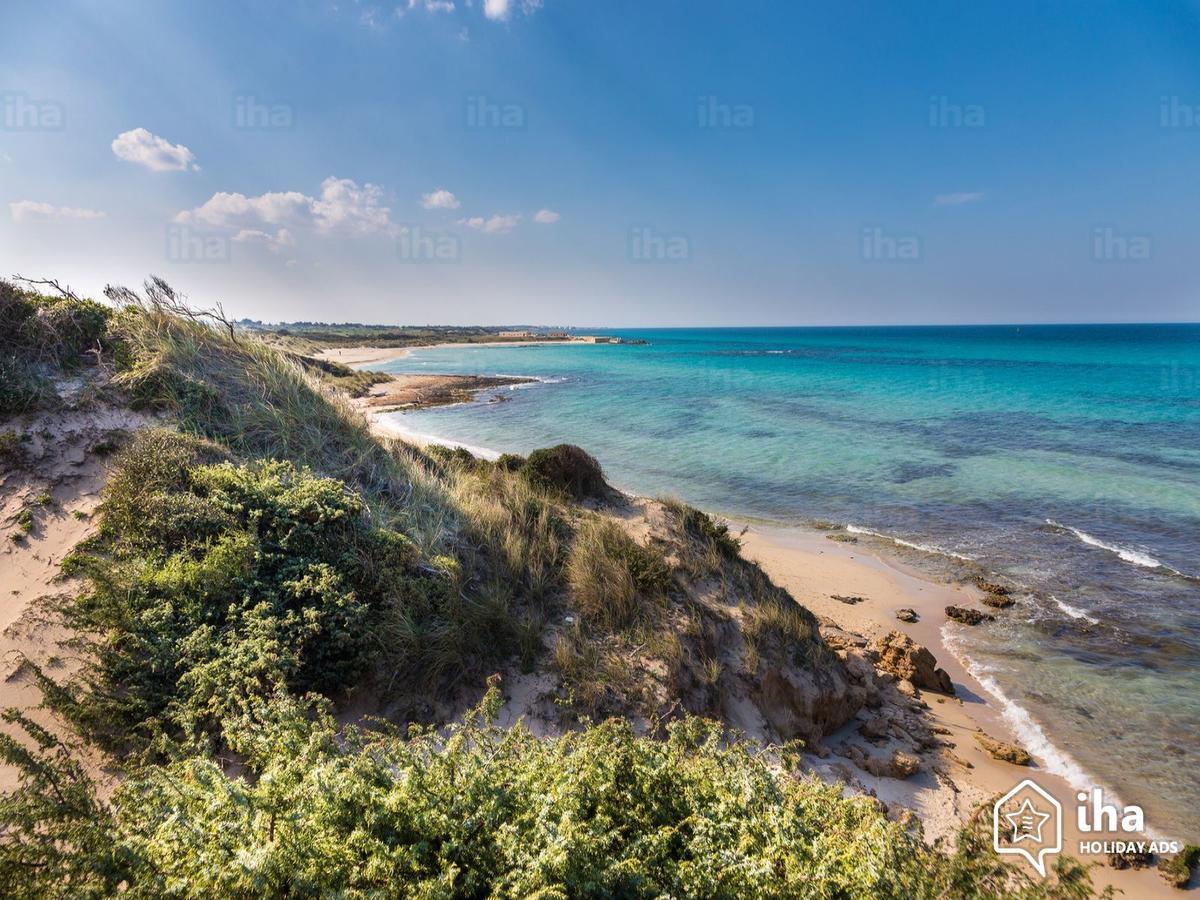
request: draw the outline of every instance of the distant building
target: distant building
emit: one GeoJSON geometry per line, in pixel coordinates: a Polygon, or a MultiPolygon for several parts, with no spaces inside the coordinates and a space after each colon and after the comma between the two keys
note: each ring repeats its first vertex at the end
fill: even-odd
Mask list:
{"type": "Polygon", "coordinates": [[[535,336],[533,332],[525,330],[520,330],[516,331],[500,331],[498,336],[504,338],[530,338],[535,336]]]}
{"type": "Polygon", "coordinates": [[[577,335],[572,338],[573,340],[586,343],[595,344],[620,343],[619,339],[611,336],[599,335],[577,335]]]}

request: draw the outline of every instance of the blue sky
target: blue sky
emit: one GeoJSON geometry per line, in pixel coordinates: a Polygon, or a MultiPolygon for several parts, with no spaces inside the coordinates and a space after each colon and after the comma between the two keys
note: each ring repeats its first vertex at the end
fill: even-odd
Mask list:
{"type": "Polygon", "coordinates": [[[1197,320],[1200,306],[1200,9],[1196,2],[745,3],[552,0],[303,0],[251,3],[6,0],[0,10],[0,273],[58,277],[87,292],[160,274],[201,305],[219,301],[239,317],[369,322],[666,325],[1197,320]]]}

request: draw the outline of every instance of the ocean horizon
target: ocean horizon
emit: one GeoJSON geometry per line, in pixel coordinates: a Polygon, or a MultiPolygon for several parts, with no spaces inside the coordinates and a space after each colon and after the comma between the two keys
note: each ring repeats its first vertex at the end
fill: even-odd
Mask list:
{"type": "Polygon", "coordinates": [[[560,441],[580,444],[599,458],[615,485],[642,495],[671,494],[715,512],[787,526],[833,524],[880,545],[937,579],[999,578],[1013,589],[1017,604],[981,629],[946,624],[943,640],[996,699],[1006,720],[1048,768],[1080,788],[1096,783],[1145,808],[1158,832],[1197,833],[1200,781],[1195,735],[1200,729],[1200,642],[1200,324],[1085,324],[1077,325],[860,326],[694,329],[593,329],[648,344],[421,347],[379,368],[388,371],[528,376],[536,381],[484,393],[486,401],[387,416],[407,432],[492,452],[523,452],[560,441]]]}

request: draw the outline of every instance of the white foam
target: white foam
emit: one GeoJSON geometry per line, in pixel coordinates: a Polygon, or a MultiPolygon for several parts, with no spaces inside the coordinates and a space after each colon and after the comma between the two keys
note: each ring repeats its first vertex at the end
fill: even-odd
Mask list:
{"type": "Polygon", "coordinates": [[[847,524],[846,529],[849,533],[869,535],[890,541],[901,546],[927,553],[946,556],[965,561],[974,561],[973,557],[933,545],[927,545],[884,534],[853,524],[847,524]]]}
{"type": "Polygon", "coordinates": [[[1114,554],[1126,562],[1145,568],[1163,568],[1175,571],[1147,553],[1120,545],[1107,543],[1087,533],[1068,525],[1061,524],[1051,519],[1045,519],[1046,523],[1055,528],[1069,532],[1084,544],[1102,549],[1114,554]]]}
{"type": "Polygon", "coordinates": [[[997,702],[1003,718],[1027,750],[1036,757],[1046,770],[1063,778],[1076,790],[1085,791],[1098,785],[1072,757],[1054,745],[1028,711],[1008,697],[989,673],[989,669],[973,660],[970,656],[963,652],[947,624],[942,626],[941,633],[943,644],[951,650],[968,671],[997,702]]]}
{"type": "Polygon", "coordinates": [[[489,460],[497,460],[502,453],[490,448],[480,447],[452,440],[436,435],[416,431],[400,425],[393,416],[398,414],[386,414],[375,418],[377,424],[394,436],[406,440],[419,446],[432,445],[439,445],[448,447],[452,449],[464,449],[478,457],[489,460]]]}
{"type": "Polygon", "coordinates": [[[1092,624],[1099,624],[1099,620],[1090,615],[1086,612],[1063,601],[1051,593],[1050,598],[1058,607],[1063,612],[1071,618],[1079,619],[1083,619],[1092,624]]]}

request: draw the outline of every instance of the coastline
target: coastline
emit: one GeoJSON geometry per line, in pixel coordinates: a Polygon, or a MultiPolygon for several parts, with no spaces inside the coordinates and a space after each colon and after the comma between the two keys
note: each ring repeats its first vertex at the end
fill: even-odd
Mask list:
{"type": "MultiPolygon", "coordinates": [[[[855,767],[853,788],[870,793],[886,803],[912,809],[922,821],[928,839],[950,837],[977,807],[1029,777],[1061,801],[1064,808],[1064,853],[1095,865],[1091,873],[1098,890],[1110,886],[1137,897],[1168,897],[1177,895],[1152,868],[1116,870],[1101,856],[1083,856],[1078,852],[1080,840],[1128,840],[1144,836],[1079,832],[1073,817],[1077,787],[1047,768],[1046,751],[1062,753],[1043,738],[1045,746],[1030,745],[1006,715],[1005,699],[981,681],[954,651],[954,630],[968,627],[948,621],[944,610],[949,604],[979,609],[983,592],[969,585],[940,583],[867,543],[834,542],[814,528],[745,521],[724,515],[737,532],[745,527],[743,553],[822,620],[824,626],[873,640],[897,630],[931,651],[955,684],[957,697],[921,692],[930,724],[946,737],[936,775],[923,784],[873,776],[855,767]],[[1030,768],[997,761],[974,740],[977,733],[1024,747],[1035,757],[1030,768]],[[919,620],[910,624],[895,619],[896,608],[914,608],[919,620]],[[862,602],[850,605],[832,598],[836,595],[863,597],[862,602]]],[[[407,428],[362,397],[355,402],[379,434],[423,446],[431,444],[460,447],[482,458],[495,459],[499,452],[407,428]]],[[[340,362],[361,367],[405,357],[415,348],[342,348],[340,362]]],[[[824,779],[845,781],[846,761],[822,747],[822,754],[809,754],[808,764],[824,779]]],[[[827,744],[862,742],[855,731],[862,722],[854,720],[826,739],[827,744]]],[[[470,346],[508,346],[543,342],[484,342],[470,346]]],[[[456,402],[477,402],[484,385],[456,402]]],[[[864,531],[857,537],[889,539],[864,531]]],[[[396,375],[395,382],[420,376],[396,375]]],[[[1184,835],[1166,835],[1186,841],[1184,835]]]]}
{"type": "MultiPolygon", "coordinates": [[[[972,809],[1030,777],[1064,805],[1064,853],[1089,863],[1102,862],[1091,871],[1098,889],[1110,885],[1134,897],[1173,897],[1180,893],[1164,883],[1153,868],[1115,870],[1100,857],[1079,855],[1078,846],[1081,840],[1128,840],[1128,836],[1101,833],[1081,834],[1071,813],[1077,791],[1066,779],[1047,770],[1036,748],[1026,747],[1036,760],[1031,768],[994,760],[974,739],[976,732],[1024,746],[1023,740],[1004,717],[1001,703],[962,663],[945,639],[945,605],[976,606],[981,592],[970,586],[937,583],[866,547],[828,540],[823,532],[800,527],[770,526],[735,521],[737,530],[744,526],[743,555],[756,562],[797,600],[825,622],[872,640],[898,630],[930,650],[955,683],[956,698],[922,691],[931,725],[944,730],[951,748],[944,754],[948,786],[912,791],[906,782],[854,774],[886,802],[900,802],[914,809],[925,825],[927,838],[948,836],[972,809]],[[917,611],[918,621],[909,624],[896,619],[895,610],[903,606],[917,611]],[[851,605],[833,599],[833,594],[863,597],[862,602],[851,605]]],[[[829,745],[854,732],[855,722],[825,740],[829,745]]]]}
{"type": "Polygon", "coordinates": [[[404,347],[384,348],[365,346],[343,347],[326,349],[313,354],[314,358],[337,363],[355,368],[363,368],[407,357],[413,350],[426,349],[472,347],[502,347],[535,346],[545,344],[570,344],[575,342],[569,339],[548,339],[544,340],[520,340],[461,342],[446,342],[431,344],[417,344],[404,347]]]}

